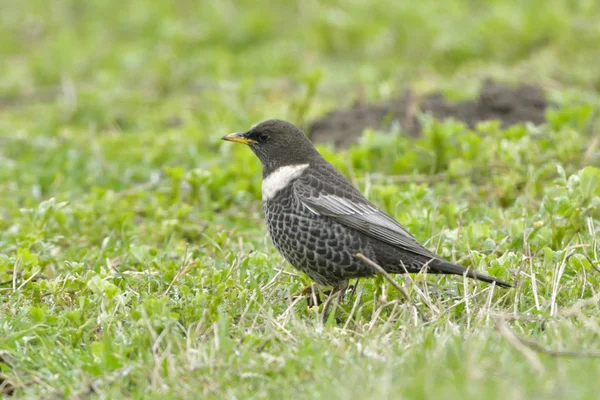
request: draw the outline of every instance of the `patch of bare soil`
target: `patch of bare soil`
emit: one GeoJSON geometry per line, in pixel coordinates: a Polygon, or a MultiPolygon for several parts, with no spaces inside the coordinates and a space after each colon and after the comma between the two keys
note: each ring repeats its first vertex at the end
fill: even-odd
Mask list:
{"type": "Polygon", "coordinates": [[[335,110],[309,124],[308,132],[313,142],[332,143],[337,147],[346,147],[356,141],[367,127],[375,129],[386,129],[393,123],[399,123],[405,131],[414,136],[420,135],[421,127],[417,117],[418,112],[427,113],[440,120],[451,118],[464,122],[472,129],[478,122],[490,120],[499,120],[504,127],[526,122],[538,125],[545,122],[545,110],[548,104],[543,91],[539,87],[527,84],[523,84],[517,87],[513,87],[487,79],[476,100],[456,103],[447,102],[439,92],[429,94],[417,99],[409,90],[400,97],[387,102],[368,105],[356,105],[350,108],[335,110]]]}

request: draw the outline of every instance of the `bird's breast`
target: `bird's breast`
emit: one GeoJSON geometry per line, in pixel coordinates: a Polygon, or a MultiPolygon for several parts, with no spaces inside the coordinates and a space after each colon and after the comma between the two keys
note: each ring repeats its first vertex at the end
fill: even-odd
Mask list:
{"type": "Polygon", "coordinates": [[[284,189],[290,186],[292,182],[296,179],[308,168],[309,164],[296,164],[294,165],[289,165],[280,167],[273,171],[263,179],[262,186],[262,196],[263,202],[265,202],[273,199],[275,195],[284,189]]]}

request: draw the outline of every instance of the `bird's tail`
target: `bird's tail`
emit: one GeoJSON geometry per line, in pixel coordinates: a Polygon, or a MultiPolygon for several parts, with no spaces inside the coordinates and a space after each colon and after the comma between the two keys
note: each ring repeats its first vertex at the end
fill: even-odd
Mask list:
{"type": "Polygon", "coordinates": [[[509,288],[513,287],[513,285],[501,280],[485,274],[479,273],[473,270],[467,269],[461,266],[456,265],[449,262],[440,260],[436,260],[430,264],[429,272],[445,274],[463,275],[468,277],[474,279],[489,283],[495,283],[498,287],[509,288]]]}

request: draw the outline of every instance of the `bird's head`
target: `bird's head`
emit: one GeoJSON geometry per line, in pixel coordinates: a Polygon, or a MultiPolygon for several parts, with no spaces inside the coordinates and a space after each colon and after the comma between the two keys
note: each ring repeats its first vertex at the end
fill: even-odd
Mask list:
{"type": "Polygon", "coordinates": [[[225,136],[221,139],[228,141],[242,143],[248,145],[262,163],[264,175],[268,175],[268,173],[284,166],[309,163],[320,156],[310,141],[302,131],[291,123],[280,120],[268,120],[256,125],[246,132],[232,133],[225,136]]]}

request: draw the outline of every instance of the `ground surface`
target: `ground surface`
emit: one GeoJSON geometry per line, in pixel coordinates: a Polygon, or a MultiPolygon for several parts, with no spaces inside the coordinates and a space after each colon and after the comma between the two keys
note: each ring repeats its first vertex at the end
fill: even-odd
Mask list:
{"type": "Polygon", "coordinates": [[[482,5],[468,0],[407,2],[385,1],[320,2],[224,1],[217,2],[36,0],[24,2],[0,1],[0,252],[0,389],[16,398],[291,398],[596,399],[600,359],[557,356],[537,349],[600,352],[598,244],[600,192],[598,121],[600,6],[596,1],[536,0],[495,0],[482,5]],[[289,267],[266,239],[260,204],[260,166],[247,149],[219,140],[223,134],[244,129],[265,118],[285,118],[305,126],[338,108],[388,103],[410,87],[418,104],[437,91],[452,104],[477,99],[487,77],[513,88],[523,81],[541,87],[547,102],[543,125],[521,124],[504,128],[492,121],[471,128],[457,121],[440,122],[422,113],[414,113],[421,133],[413,138],[396,123],[373,128],[341,150],[322,144],[319,149],[374,202],[402,222],[422,242],[445,257],[517,284],[514,290],[502,290],[454,277],[397,277],[430,320],[422,324],[394,288],[382,279],[359,282],[356,292],[338,311],[339,321],[320,322],[319,310],[294,297],[309,281],[289,267]],[[426,279],[429,293],[418,293],[426,279]]]}
{"type": "Polygon", "coordinates": [[[351,107],[332,111],[310,123],[308,133],[314,142],[332,144],[338,147],[345,147],[358,141],[364,131],[369,128],[388,132],[394,125],[398,125],[402,131],[414,136],[419,135],[422,129],[420,117],[424,114],[442,121],[449,119],[464,122],[469,128],[475,128],[478,123],[488,121],[499,121],[504,128],[519,124],[531,123],[537,125],[545,123],[545,111],[549,105],[542,90],[537,86],[524,84],[514,87],[489,80],[485,80],[477,99],[452,103],[445,99],[442,93],[436,92],[419,96],[409,91],[400,97],[374,104],[357,104],[351,107]]]}

